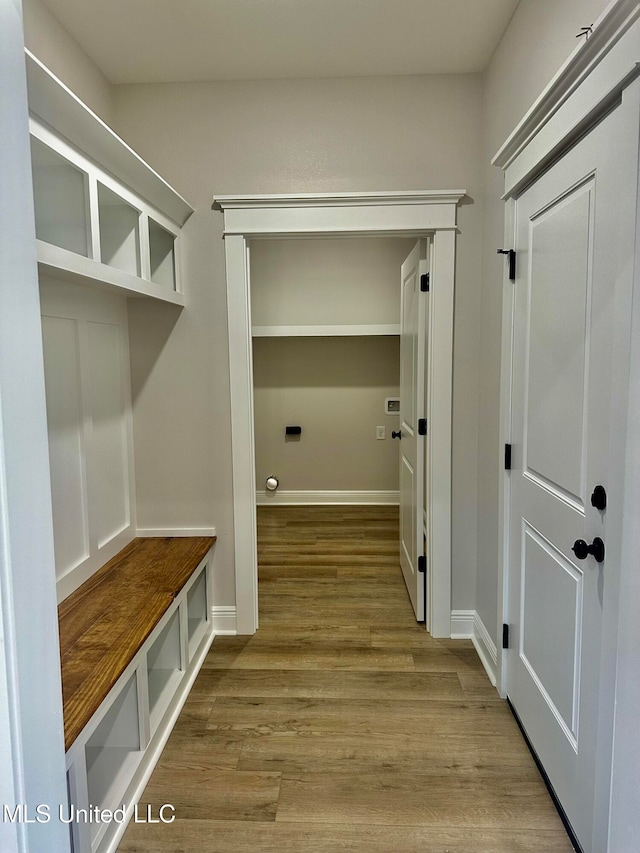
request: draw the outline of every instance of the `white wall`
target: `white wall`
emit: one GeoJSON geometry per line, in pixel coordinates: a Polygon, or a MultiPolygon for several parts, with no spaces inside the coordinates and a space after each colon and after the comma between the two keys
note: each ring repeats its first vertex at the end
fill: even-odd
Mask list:
{"type": "Polygon", "coordinates": [[[400,324],[400,266],[416,243],[414,239],[387,238],[333,239],[260,240],[251,242],[251,305],[253,325],[400,324]]]}
{"type": "Polygon", "coordinates": [[[231,496],[230,428],[225,284],[221,215],[209,211],[213,193],[247,193],[466,188],[474,202],[461,208],[457,273],[454,387],[453,502],[453,598],[456,609],[473,608],[475,595],[476,517],[477,388],[480,236],[480,82],[477,76],[413,77],[120,86],[114,92],[116,130],[197,208],[185,229],[185,292],[188,306],[181,315],[161,306],[150,312],[134,306],[130,312],[138,522],[143,527],[216,525],[219,536],[214,588],[217,604],[234,603],[231,496]]]}
{"type": "Polygon", "coordinates": [[[608,0],[521,0],[484,76],[483,85],[483,221],[482,296],[479,315],[480,341],[478,432],[478,484],[477,531],[478,555],[476,608],[493,639],[497,641],[497,591],[499,526],[498,489],[503,456],[499,444],[500,390],[500,366],[503,256],[496,255],[495,250],[503,246],[504,224],[503,183],[502,172],[489,164],[492,157],[552,77],[576,46],[576,35],[582,26],[590,25],[608,4],[608,0]]]}
{"type": "Polygon", "coordinates": [[[100,70],[41,0],[23,0],[25,44],[44,64],[108,124],[112,124],[112,95],[111,84],[100,70]]]}
{"type": "Polygon", "coordinates": [[[266,477],[273,474],[280,479],[280,491],[398,491],[399,467],[398,442],[391,439],[391,431],[399,428],[399,415],[384,415],[385,397],[399,396],[399,337],[348,337],[260,338],[254,339],[254,409],[256,440],[256,478],[258,491],[264,491],[266,477]],[[301,425],[302,436],[285,439],[284,429],[286,424],[301,425]],[[377,425],[386,426],[386,440],[375,439],[377,425]]]}

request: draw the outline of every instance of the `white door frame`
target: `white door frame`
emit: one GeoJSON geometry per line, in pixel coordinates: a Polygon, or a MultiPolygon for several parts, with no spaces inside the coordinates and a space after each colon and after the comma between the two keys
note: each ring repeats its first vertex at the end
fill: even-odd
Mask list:
{"type": "Polygon", "coordinates": [[[449,637],[451,612],[451,472],[453,325],[456,221],[458,204],[465,195],[465,190],[374,193],[215,196],[213,208],[223,210],[227,288],[231,409],[237,633],[253,634],[258,626],[257,549],[250,280],[248,245],[250,239],[347,236],[433,236],[429,371],[430,375],[429,427],[427,452],[430,459],[431,501],[428,529],[432,532],[428,545],[430,629],[434,637],[449,637]],[[437,453],[430,453],[430,447],[437,447],[437,453]]]}

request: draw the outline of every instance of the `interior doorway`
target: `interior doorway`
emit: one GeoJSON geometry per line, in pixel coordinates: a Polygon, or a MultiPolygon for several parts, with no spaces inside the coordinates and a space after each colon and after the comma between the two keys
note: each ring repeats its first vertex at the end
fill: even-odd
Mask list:
{"type": "Polygon", "coordinates": [[[236,589],[236,624],[238,634],[253,634],[258,626],[256,515],[256,489],[250,260],[249,241],[264,238],[379,236],[431,237],[432,245],[431,335],[429,339],[429,357],[431,424],[427,441],[438,451],[431,453],[429,527],[432,533],[427,544],[427,561],[429,566],[428,623],[433,637],[450,637],[451,603],[451,417],[454,273],[457,206],[465,191],[425,192],[282,196],[216,197],[213,206],[224,211],[224,225],[230,352],[236,589]]]}

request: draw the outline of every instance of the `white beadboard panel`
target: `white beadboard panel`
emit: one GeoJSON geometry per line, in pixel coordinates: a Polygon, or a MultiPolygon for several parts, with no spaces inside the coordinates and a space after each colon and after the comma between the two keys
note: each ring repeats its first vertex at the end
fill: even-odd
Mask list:
{"type": "Polygon", "coordinates": [[[74,319],[44,316],[42,320],[47,412],[55,553],[56,575],[59,578],[72,571],[89,556],[89,540],[86,465],[79,356],[78,321],[74,319]]]}
{"type": "Polygon", "coordinates": [[[328,504],[343,505],[347,504],[364,505],[399,505],[399,491],[296,491],[292,490],[272,492],[263,490],[256,493],[257,505],[317,505],[328,504]]]}
{"type": "Polygon", "coordinates": [[[123,381],[121,365],[122,329],[117,325],[90,321],[87,325],[89,360],[90,408],[92,419],[91,454],[93,489],[95,504],[92,525],[97,536],[97,545],[101,548],[130,525],[129,481],[127,460],[128,452],[123,381]]]}

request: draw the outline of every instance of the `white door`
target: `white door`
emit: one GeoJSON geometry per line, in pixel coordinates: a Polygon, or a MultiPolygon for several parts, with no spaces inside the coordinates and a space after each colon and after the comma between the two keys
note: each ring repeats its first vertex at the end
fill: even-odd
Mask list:
{"type": "Polygon", "coordinates": [[[615,440],[616,417],[612,413],[612,378],[622,365],[613,362],[616,289],[629,256],[621,242],[620,218],[633,216],[632,194],[625,185],[635,172],[621,108],[616,109],[516,200],[517,277],[515,285],[512,427],[513,453],[511,475],[509,605],[510,639],[507,657],[507,692],[585,853],[590,853],[594,804],[603,600],[616,589],[617,566],[611,558],[603,560],[593,542],[613,540],[615,505],[600,510],[591,504],[596,485],[617,493],[620,443],[615,440]],[[584,546],[571,550],[579,539],[591,547],[595,554],[584,554],[584,546]]]}
{"type": "Polygon", "coordinates": [[[421,291],[421,277],[427,273],[426,240],[419,240],[401,267],[400,398],[400,430],[395,434],[400,440],[400,564],[417,621],[423,621],[425,617],[425,567],[423,530],[424,506],[424,458],[425,438],[420,433],[420,421],[425,418],[424,392],[425,388],[426,318],[423,302],[429,294],[421,291]]]}

